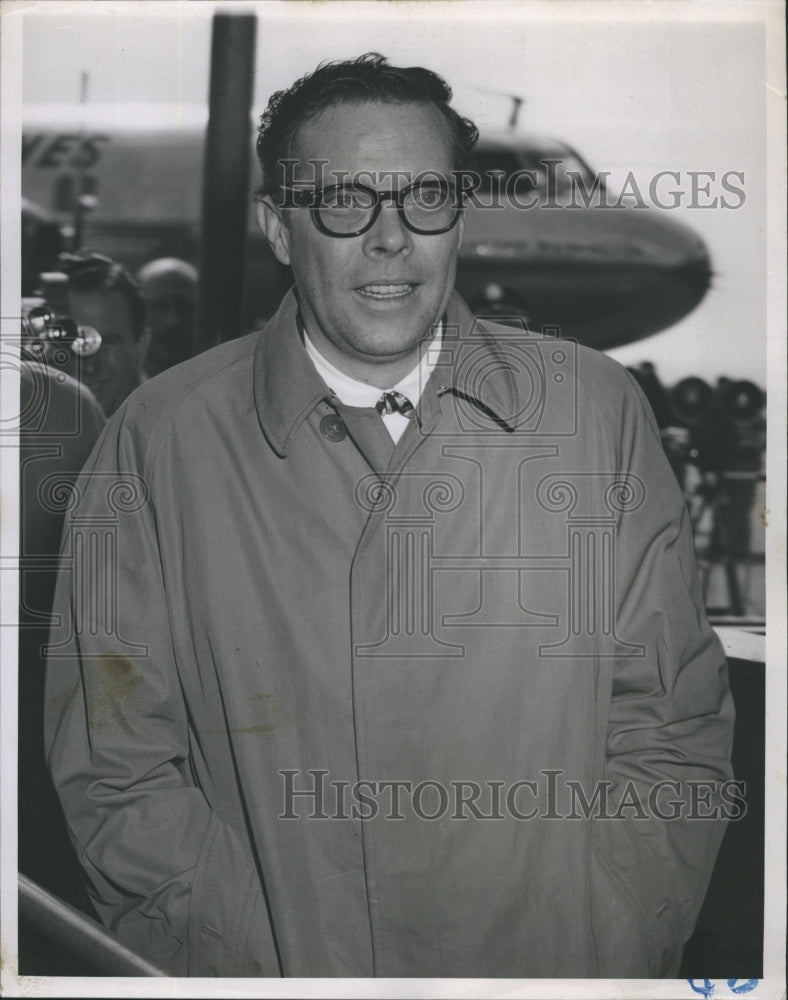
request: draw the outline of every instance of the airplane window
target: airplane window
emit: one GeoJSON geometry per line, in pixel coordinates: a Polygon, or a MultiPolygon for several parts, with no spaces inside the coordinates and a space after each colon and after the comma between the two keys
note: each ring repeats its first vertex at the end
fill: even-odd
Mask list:
{"type": "Polygon", "coordinates": [[[552,173],[554,193],[560,195],[570,190],[573,184],[577,184],[578,175],[588,186],[593,180],[593,176],[583,163],[574,155],[568,152],[553,151],[544,153],[538,156],[532,154],[524,157],[523,168],[536,171],[538,180],[537,184],[539,192],[547,194],[548,178],[548,172],[552,173]]]}
{"type": "Polygon", "coordinates": [[[520,159],[514,152],[505,150],[476,150],[476,156],[482,181],[479,191],[483,193],[489,193],[492,189],[492,181],[489,173],[502,171],[507,178],[516,171],[521,168],[520,159]]]}
{"type": "MultiPolygon", "coordinates": [[[[590,191],[594,181],[594,175],[576,155],[568,150],[554,149],[519,151],[500,149],[486,150],[482,149],[475,152],[482,177],[481,194],[489,193],[493,188],[490,172],[503,172],[505,177],[509,178],[518,171],[530,171],[535,180],[535,188],[541,196],[547,197],[550,174],[553,197],[570,196],[579,179],[590,191]]],[[[518,194],[523,196],[529,188],[528,177],[524,175],[517,185],[518,194]]]]}

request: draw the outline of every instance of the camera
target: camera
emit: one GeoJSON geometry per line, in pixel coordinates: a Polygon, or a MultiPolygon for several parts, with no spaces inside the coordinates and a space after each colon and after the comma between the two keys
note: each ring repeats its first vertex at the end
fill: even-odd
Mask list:
{"type": "Polygon", "coordinates": [[[81,359],[95,355],[101,348],[102,336],[94,327],[79,325],[68,313],[68,277],[59,271],[40,274],[39,285],[41,294],[22,298],[21,333],[23,358],[45,364],[79,380],[81,359]]]}
{"type": "Polygon", "coordinates": [[[74,382],[84,384],[83,362],[100,351],[102,340],[100,333],[92,327],[80,325],[68,313],[68,277],[59,271],[40,274],[36,283],[36,293],[22,298],[19,350],[14,366],[21,362],[22,385],[19,417],[15,424],[24,441],[31,434],[41,441],[41,435],[54,434],[58,440],[80,434],[83,419],[81,394],[74,382]],[[53,413],[57,413],[57,433],[50,431],[53,413]]]}

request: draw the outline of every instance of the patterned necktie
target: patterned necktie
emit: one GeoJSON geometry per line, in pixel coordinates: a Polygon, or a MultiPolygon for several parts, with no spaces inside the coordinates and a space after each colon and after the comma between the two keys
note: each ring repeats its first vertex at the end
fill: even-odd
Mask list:
{"type": "Polygon", "coordinates": [[[407,397],[400,393],[395,391],[383,392],[381,397],[375,405],[377,412],[382,415],[398,412],[404,416],[409,417],[414,411],[413,405],[407,397]]]}

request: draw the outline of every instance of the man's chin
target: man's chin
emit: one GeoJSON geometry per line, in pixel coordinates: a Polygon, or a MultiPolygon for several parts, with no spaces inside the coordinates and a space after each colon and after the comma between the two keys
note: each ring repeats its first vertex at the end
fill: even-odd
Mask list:
{"type": "Polygon", "coordinates": [[[375,360],[384,361],[401,359],[416,351],[424,341],[431,341],[434,337],[440,317],[434,318],[423,310],[412,310],[403,314],[369,317],[363,320],[356,315],[353,328],[356,332],[353,345],[359,354],[375,360]]]}
{"type": "Polygon", "coordinates": [[[412,356],[414,366],[417,362],[419,349],[425,341],[430,341],[435,335],[430,325],[414,327],[410,326],[403,329],[394,329],[390,327],[378,330],[365,330],[354,345],[359,359],[379,363],[396,362],[412,356]]]}

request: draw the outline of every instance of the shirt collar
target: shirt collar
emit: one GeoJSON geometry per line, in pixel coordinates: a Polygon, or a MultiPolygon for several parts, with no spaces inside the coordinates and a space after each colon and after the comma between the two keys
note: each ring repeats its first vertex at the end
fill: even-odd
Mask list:
{"type": "Polygon", "coordinates": [[[396,391],[407,397],[414,406],[418,403],[424,388],[437,364],[443,340],[443,323],[441,322],[431,343],[422,353],[419,362],[400,380],[394,386],[382,387],[374,386],[351,377],[334,366],[316,347],[304,326],[303,331],[305,348],[319,375],[344,405],[356,407],[374,407],[384,391],[396,391]]]}
{"type": "MultiPolygon", "coordinates": [[[[476,319],[459,296],[453,293],[447,306],[442,344],[436,360],[430,348],[425,354],[433,368],[430,380],[421,379],[420,411],[438,416],[441,396],[451,392],[470,400],[496,417],[502,427],[514,428],[519,410],[518,396],[513,367],[496,339],[513,331],[476,319]]],[[[292,289],[285,297],[277,312],[260,334],[255,352],[253,382],[255,404],[262,429],[273,448],[282,457],[286,456],[293,435],[310,412],[323,400],[331,401],[331,392],[310,360],[297,328],[298,303],[292,289]]]]}

